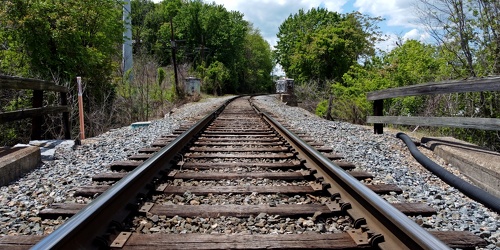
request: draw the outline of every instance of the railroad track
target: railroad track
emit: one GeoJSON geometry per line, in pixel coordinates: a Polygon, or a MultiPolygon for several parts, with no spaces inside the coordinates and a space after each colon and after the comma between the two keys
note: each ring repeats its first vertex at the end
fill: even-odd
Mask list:
{"type": "Polygon", "coordinates": [[[181,128],[172,135],[164,136],[126,161],[113,163],[110,167],[114,172],[93,176],[96,185],[77,189],[75,195],[96,198],[91,204],[55,204],[39,213],[44,218],[72,216],[67,222],[47,237],[35,236],[4,237],[0,239],[0,247],[13,246],[39,249],[60,248],[103,248],[144,249],[163,248],[167,249],[286,248],[315,248],[338,249],[376,248],[387,249],[445,249],[449,247],[472,248],[486,245],[482,239],[468,232],[427,232],[409,219],[407,215],[428,216],[437,212],[425,204],[411,203],[389,204],[377,195],[400,193],[401,189],[394,185],[366,185],[364,180],[374,178],[370,173],[354,171],[355,164],[342,161],[342,157],[299,131],[292,133],[267,113],[258,113],[245,96],[223,106],[194,125],[181,128]]]}

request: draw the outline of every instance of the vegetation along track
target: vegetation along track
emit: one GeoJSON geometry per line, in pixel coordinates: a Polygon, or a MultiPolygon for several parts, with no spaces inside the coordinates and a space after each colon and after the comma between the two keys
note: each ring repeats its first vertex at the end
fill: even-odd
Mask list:
{"type": "MultiPolygon", "coordinates": [[[[399,193],[400,189],[393,185],[365,185],[361,180],[374,177],[368,173],[351,171],[353,164],[342,162],[341,157],[298,131],[290,132],[272,117],[252,106],[250,97],[243,97],[226,104],[194,125],[178,130],[177,134],[164,136],[137,155],[131,156],[129,161],[113,163],[110,167],[116,172],[94,176],[95,186],[81,188],[74,195],[97,197],[87,206],[76,204],[54,204],[39,214],[43,217],[73,216],[47,238],[20,236],[10,238],[11,246],[24,244],[26,248],[36,243],[34,249],[62,248],[97,248],[118,247],[126,249],[163,249],[292,248],[356,249],[361,248],[402,249],[445,249],[449,247],[472,248],[486,244],[483,240],[467,232],[428,232],[409,219],[407,215],[429,215],[436,212],[425,204],[402,203],[389,204],[376,193],[399,193]]],[[[0,245],[8,246],[8,237],[0,245]]]]}

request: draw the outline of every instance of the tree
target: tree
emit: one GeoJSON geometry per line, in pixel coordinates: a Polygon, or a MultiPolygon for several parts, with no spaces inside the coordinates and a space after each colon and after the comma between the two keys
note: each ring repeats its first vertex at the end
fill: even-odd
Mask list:
{"type": "Polygon", "coordinates": [[[248,32],[247,32],[244,45],[244,60],[241,68],[243,69],[241,78],[242,82],[238,91],[245,93],[263,93],[272,91],[274,87],[271,77],[271,73],[274,67],[272,59],[272,54],[270,46],[267,41],[265,41],[261,35],[259,30],[254,28],[249,24],[248,32]]]}
{"type": "Polygon", "coordinates": [[[224,65],[224,64],[218,61],[214,61],[216,62],[211,63],[207,69],[205,71],[205,78],[204,76],[205,87],[207,91],[212,91],[214,95],[220,95],[224,86],[224,84],[228,79],[230,75],[228,70],[224,65]]]}
{"type": "Polygon", "coordinates": [[[279,40],[275,48],[275,55],[277,63],[281,64],[288,76],[295,78],[299,81],[316,80],[323,82],[328,79],[337,81],[341,81],[343,74],[364,55],[374,54],[372,37],[376,34],[376,29],[372,29],[374,23],[380,19],[374,18],[368,18],[357,13],[341,14],[320,8],[307,11],[300,10],[297,14],[291,15],[281,24],[277,35],[279,40]]]}
{"type": "Polygon", "coordinates": [[[141,50],[153,55],[157,58],[161,66],[171,65],[171,47],[170,18],[173,17],[173,25],[175,30],[174,39],[178,41],[176,53],[179,64],[189,66],[200,78],[205,79],[205,73],[212,63],[220,61],[228,71],[229,75],[225,80],[224,87],[221,91],[225,93],[252,92],[267,88],[271,85],[270,74],[272,70],[272,60],[270,48],[258,31],[254,30],[250,23],[244,20],[242,13],[235,11],[227,11],[222,5],[208,4],[200,0],[183,1],[179,0],[167,0],[154,4],[154,8],[150,8],[150,1],[140,0],[133,0],[140,10],[153,9],[146,14],[140,14],[144,11],[132,17],[132,22],[144,26],[135,28],[134,39],[141,42],[136,47],[135,52],[141,50]]]}
{"type": "Polygon", "coordinates": [[[476,31],[472,21],[472,12],[469,11],[471,1],[455,0],[440,0],[436,1],[424,0],[419,0],[418,9],[421,15],[421,20],[426,26],[428,31],[439,43],[442,48],[453,53],[458,62],[450,63],[455,66],[455,71],[458,77],[466,76],[475,77],[477,74],[474,63],[474,56],[476,47],[474,45],[477,41],[475,37],[476,31]]]}
{"type": "Polygon", "coordinates": [[[87,85],[87,94],[99,103],[103,102],[106,97],[114,91],[110,81],[112,72],[117,66],[113,59],[120,51],[118,46],[122,41],[121,7],[115,0],[98,0],[80,1],[76,0],[28,1],[5,0],[0,8],[1,33],[13,39],[7,41],[9,44],[8,49],[15,48],[24,55],[24,59],[29,66],[30,75],[49,80],[56,80],[62,83],[73,81],[76,76],[83,76],[87,85]]]}

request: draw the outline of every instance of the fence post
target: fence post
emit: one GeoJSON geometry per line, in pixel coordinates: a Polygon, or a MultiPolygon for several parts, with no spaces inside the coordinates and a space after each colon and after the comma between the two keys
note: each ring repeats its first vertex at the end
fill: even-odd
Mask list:
{"type": "MultiPolygon", "coordinates": [[[[69,120],[69,112],[63,112],[62,114],[62,118],[64,134],[64,138],[68,140],[69,139],[71,139],[71,132],[69,120]]],[[[67,94],[64,92],[60,92],[61,104],[63,106],[68,106],[67,94]]]]}
{"type": "MultiPolygon", "coordinates": [[[[32,117],[32,129],[31,138],[32,140],[36,140],[41,139],[41,129],[43,121],[43,115],[38,115],[40,116],[36,116],[32,117]]],[[[32,107],[35,108],[41,108],[43,105],[43,90],[34,90],[33,92],[32,107]]]]}
{"type": "MultiPolygon", "coordinates": [[[[381,100],[375,100],[373,106],[374,117],[375,116],[383,116],[383,99],[379,99],[381,100]]],[[[374,134],[383,134],[383,124],[379,123],[375,123],[374,126],[374,134]]]]}

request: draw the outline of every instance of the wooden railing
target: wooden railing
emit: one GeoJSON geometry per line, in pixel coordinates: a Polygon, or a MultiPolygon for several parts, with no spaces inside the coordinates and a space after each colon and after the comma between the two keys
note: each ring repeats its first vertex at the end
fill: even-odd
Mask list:
{"type": "Polygon", "coordinates": [[[486,130],[500,130],[500,119],[492,118],[448,117],[418,117],[396,116],[383,116],[383,100],[398,97],[439,94],[473,92],[492,91],[500,91],[500,77],[489,77],[459,81],[446,81],[435,83],[422,84],[382,90],[367,93],[367,99],[374,102],[373,108],[374,112],[374,116],[367,116],[367,123],[374,123],[374,134],[383,134],[383,124],[417,125],[420,126],[440,126],[449,127],[472,128],[486,130]]]}
{"type": "Polygon", "coordinates": [[[67,87],[59,86],[52,82],[40,80],[8,76],[0,75],[0,89],[15,89],[13,90],[29,89],[33,90],[32,108],[8,112],[0,112],[0,123],[4,123],[22,119],[31,118],[32,120],[32,128],[31,139],[41,139],[42,132],[41,129],[43,122],[43,116],[47,114],[53,114],[62,113],[62,120],[65,139],[71,139],[69,117],[70,109],[68,105],[67,95],[68,91],[67,87]],[[54,91],[60,93],[60,106],[49,106],[43,107],[43,91],[54,91]]]}

